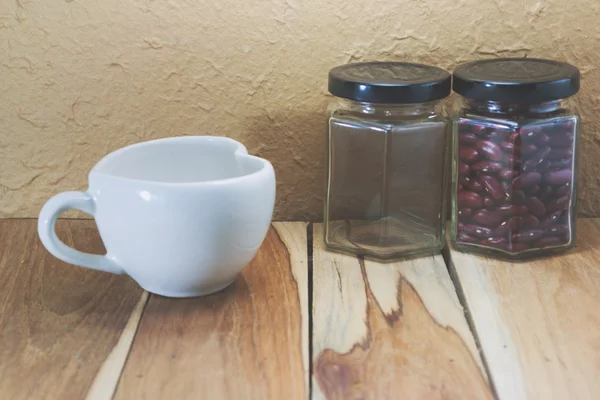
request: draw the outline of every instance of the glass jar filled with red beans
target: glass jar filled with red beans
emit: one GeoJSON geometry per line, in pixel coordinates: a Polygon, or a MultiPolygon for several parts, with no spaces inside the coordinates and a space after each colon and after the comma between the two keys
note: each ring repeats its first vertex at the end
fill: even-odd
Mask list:
{"type": "Polygon", "coordinates": [[[569,98],[579,92],[580,74],[578,68],[566,63],[540,59],[518,59],[510,58],[477,61],[461,65],[454,70],[453,89],[462,97],[453,118],[453,174],[451,239],[455,249],[509,259],[516,259],[544,255],[569,249],[573,246],[575,238],[579,128],[580,119],[569,107],[569,98]]]}

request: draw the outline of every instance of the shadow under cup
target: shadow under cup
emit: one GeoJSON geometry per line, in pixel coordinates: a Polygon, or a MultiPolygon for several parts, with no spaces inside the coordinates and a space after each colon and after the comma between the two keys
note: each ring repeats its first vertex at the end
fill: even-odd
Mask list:
{"type": "Polygon", "coordinates": [[[89,196],[91,204],[86,208],[68,201],[57,208],[79,208],[94,215],[107,252],[102,262],[90,262],[87,254],[75,259],[57,249],[42,240],[50,252],[67,262],[110,272],[128,274],[145,289],[153,293],[171,297],[185,297],[209,294],[228,286],[251,260],[262,243],[270,226],[275,200],[275,176],[271,164],[266,160],[250,155],[241,143],[224,137],[192,136],[162,139],[135,144],[111,153],[98,162],[89,174],[89,188],[87,192],[66,192],[89,196]],[[104,261],[113,265],[105,268],[104,261]]]}

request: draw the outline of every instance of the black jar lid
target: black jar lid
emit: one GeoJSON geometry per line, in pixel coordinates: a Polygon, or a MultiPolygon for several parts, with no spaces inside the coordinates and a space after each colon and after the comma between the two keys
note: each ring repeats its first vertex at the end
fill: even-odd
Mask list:
{"type": "Polygon", "coordinates": [[[362,102],[396,104],[420,103],[445,98],[451,93],[451,75],[446,71],[440,68],[421,64],[398,62],[366,62],[348,64],[336,67],[330,70],[328,88],[330,93],[335,96],[362,102]]]}
{"type": "Polygon", "coordinates": [[[580,72],[576,67],[568,63],[542,59],[528,58],[501,58],[477,61],[463,64],[458,66],[453,73],[453,90],[463,96],[474,100],[503,102],[510,103],[539,103],[567,98],[577,93],[580,87],[580,72]]]}

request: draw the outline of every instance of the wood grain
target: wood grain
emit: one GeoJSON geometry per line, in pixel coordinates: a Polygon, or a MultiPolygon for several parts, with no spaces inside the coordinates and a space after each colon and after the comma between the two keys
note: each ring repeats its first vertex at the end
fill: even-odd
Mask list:
{"type": "Polygon", "coordinates": [[[492,397],[477,349],[441,255],[385,264],[360,260],[354,257],[325,251],[322,241],[322,225],[315,225],[313,244],[313,353],[313,399],[344,399],[491,399],[492,397]]]}
{"type": "MultiPolygon", "coordinates": [[[[37,220],[0,220],[0,388],[2,399],[79,399],[84,398],[98,371],[118,341],[125,326],[142,293],[141,289],[129,278],[85,269],[66,264],[51,256],[43,247],[37,236],[37,220]]],[[[57,222],[57,234],[66,243],[84,251],[102,254],[104,250],[93,221],[78,221],[71,220],[57,222]]]]}
{"type": "Polygon", "coordinates": [[[271,229],[257,255],[231,287],[213,295],[191,299],[172,299],[151,295],[116,393],[118,399],[306,399],[306,374],[308,353],[307,338],[307,298],[307,262],[306,223],[295,223],[271,229]]]}
{"type": "Polygon", "coordinates": [[[600,399],[600,220],[580,220],[575,249],[568,254],[521,263],[510,263],[451,250],[452,268],[472,317],[498,396],[501,400],[538,399],[600,399]]]}

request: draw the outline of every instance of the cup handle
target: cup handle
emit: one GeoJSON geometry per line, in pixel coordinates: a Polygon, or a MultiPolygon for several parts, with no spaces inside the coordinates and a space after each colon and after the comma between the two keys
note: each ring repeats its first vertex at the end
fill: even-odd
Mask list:
{"type": "Polygon", "coordinates": [[[90,254],[78,251],[66,245],[60,240],[56,234],[55,229],[56,220],[62,212],[70,209],[74,209],[82,211],[95,216],[95,202],[92,196],[86,192],[72,191],[58,194],[48,200],[43,206],[38,219],[38,234],[44,246],[52,255],[61,260],[68,263],[84,267],[115,274],[125,274],[124,270],[120,267],[110,258],[106,256],[90,254]]]}

